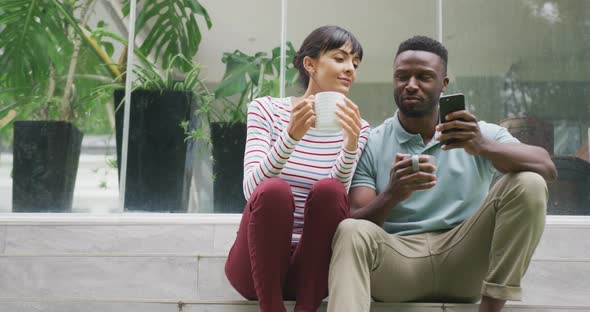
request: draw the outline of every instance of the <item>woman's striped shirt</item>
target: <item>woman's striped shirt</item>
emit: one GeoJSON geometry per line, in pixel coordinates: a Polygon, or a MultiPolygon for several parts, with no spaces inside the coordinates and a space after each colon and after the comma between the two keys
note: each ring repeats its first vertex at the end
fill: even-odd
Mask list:
{"type": "Polygon", "coordinates": [[[248,105],[247,126],[247,138],[245,150],[243,190],[247,201],[256,187],[267,178],[278,177],[287,182],[291,187],[295,202],[294,222],[292,244],[298,243],[303,227],[303,217],[305,201],[313,184],[322,178],[334,178],[340,181],[348,192],[355,168],[369,137],[370,125],[363,119],[356,152],[344,150],[342,133],[322,133],[311,129],[298,141],[291,138],[287,132],[291,110],[291,98],[277,98],[265,97],[256,99],[248,105]]]}

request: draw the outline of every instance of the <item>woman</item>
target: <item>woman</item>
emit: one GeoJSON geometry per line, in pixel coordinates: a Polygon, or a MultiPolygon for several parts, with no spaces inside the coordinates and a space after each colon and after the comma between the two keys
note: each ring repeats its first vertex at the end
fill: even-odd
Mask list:
{"type": "Polygon", "coordinates": [[[361,119],[357,105],[348,99],[338,105],[341,111],[337,113],[342,131],[337,133],[324,133],[315,131],[314,95],[319,92],[334,91],[347,94],[356,77],[356,69],[362,58],[362,46],[350,32],[335,26],[324,26],[313,31],[304,41],[294,60],[294,65],[299,71],[301,80],[306,90],[302,96],[286,98],[259,98],[249,104],[246,147],[244,163],[244,193],[248,202],[244,210],[236,240],[229,254],[225,269],[227,278],[236,290],[247,299],[259,301],[261,311],[285,311],[283,300],[296,300],[295,311],[316,311],[323,298],[327,297],[327,281],[332,239],[338,224],[349,215],[347,192],[357,162],[368,139],[369,125],[361,119]]]}

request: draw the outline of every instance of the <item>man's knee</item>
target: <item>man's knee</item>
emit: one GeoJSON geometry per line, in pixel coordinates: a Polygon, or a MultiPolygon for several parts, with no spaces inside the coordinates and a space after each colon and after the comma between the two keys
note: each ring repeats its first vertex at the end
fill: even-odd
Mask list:
{"type": "Polygon", "coordinates": [[[520,227],[526,226],[538,229],[543,229],[545,224],[545,218],[547,207],[548,194],[546,182],[539,174],[532,172],[522,172],[518,173],[512,173],[505,176],[506,180],[506,193],[500,197],[502,198],[499,204],[498,208],[513,220],[515,226],[520,227]]]}
{"type": "Polygon", "coordinates": [[[533,172],[520,172],[511,174],[509,176],[517,189],[516,194],[523,202],[523,208],[528,210],[532,213],[537,213],[541,212],[545,214],[548,196],[547,184],[542,176],[533,172]]]}
{"type": "Polygon", "coordinates": [[[541,193],[547,193],[547,185],[543,177],[536,173],[528,171],[523,172],[515,173],[515,179],[519,182],[516,182],[528,191],[532,192],[536,194],[541,193]]]}
{"type": "Polygon", "coordinates": [[[338,248],[345,248],[349,247],[356,248],[360,246],[368,246],[372,244],[384,229],[369,221],[356,219],[345,219],[339,224],[334,237],[332,246],[335,251],[338,248]]]}

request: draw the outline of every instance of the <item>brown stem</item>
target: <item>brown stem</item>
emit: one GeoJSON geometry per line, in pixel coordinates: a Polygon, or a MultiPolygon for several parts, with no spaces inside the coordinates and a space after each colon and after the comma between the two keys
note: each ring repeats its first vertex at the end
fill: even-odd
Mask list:
{"type": "MultiPolygon", "coordinates": [[[[127,57],[128,45],[125,45],[121,54],[119,58],[118,63],[119,68],[126,68],[127,61],[127,57]]],[[[122,72],[120,76],[119,82],[124,82],[126,79],[126,74],[125,70],[122,70],[122,72]]]]}
{"type": "MultiPolygon", "coordinates": [[[[72,91],[73,87],[74,75],[76,70],[78,58],[82,40],[79,36],[75,36],[74,45],[74,49],[72,54],[67,77],[66,83],[62,100],[61,105],[61,112],[60,116],[62,120],[71,121],[74,117],[74,110],[72,106],[70,98],[72,91]]],[[[83,4],[81,11],[81,15],[83,19],[82,25],[86,24],[88,18],[88,14],[91,4],[96,0],[88,0],[83,4]]]]}
{"type": "Polygon", "coordinates": [[[47,92],[47,96],[45,102],[41,111],[41,117],[44,121],[49,119],[49,113],[50,103],[52,98],[55,91],[55,66],[53,62],[50,64],[49,73],[49,80],[47,92]]]}

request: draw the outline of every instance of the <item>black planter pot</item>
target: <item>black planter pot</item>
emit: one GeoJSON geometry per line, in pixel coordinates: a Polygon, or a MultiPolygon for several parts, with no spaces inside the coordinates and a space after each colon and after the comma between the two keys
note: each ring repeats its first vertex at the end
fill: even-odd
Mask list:
{"type": "Polygon", "coordinates": [[[13,203],[12,208],[13,212],[71,212],[73,196],[83,135],[78,129],[69,122],[61,121],[14,121],[13,171],[13,203]]]}
{"type": "MultiPolygon", "coordinates": [[[[193,115],[196,99],[191,91],[158,91],[136,90],[131,94],[131,105],[125,198],[125,211],[187,212],[192,171],[192,144],[185,142],[184,130],[180,126],[181,121],[190,120],[191,126],[197,122],[193,115]]],[[[120,173],[124,110],[124,104],[116,112],[116,133],[118,164],[120,173]]],[[[114,94],[116,107],[124,97],[124,90],[116,90],[114,94]]]]}
{"type": "Polygon", "coordinates": [[[243,163],[246,138],[246,124],[240,123],[228,124],[230,123],[210,123],[213,163],[213,172],[214,212],[223,213],[241,213],[246,203],[243,193],[242,183],[243,177],[243,163]]]}
{"type": "Polygon", "coordinates": [[[577,157],[562,156],[558,157],[552,157],[558,171],[558,180],[548,184],[549,195],[548,214],[565,215],[590,215],[590,163],[577,157]]]}

